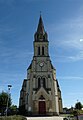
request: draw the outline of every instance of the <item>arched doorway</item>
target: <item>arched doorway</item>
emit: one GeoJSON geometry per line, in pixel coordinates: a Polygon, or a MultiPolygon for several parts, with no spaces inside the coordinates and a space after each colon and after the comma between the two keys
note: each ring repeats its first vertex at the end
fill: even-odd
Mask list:
{"type": "Polygon", "coordinates": [[[39,114],[44,115],[46,114],[46,104],[45,99],[41,94],[41,97],[39,99],[39,114]]]}

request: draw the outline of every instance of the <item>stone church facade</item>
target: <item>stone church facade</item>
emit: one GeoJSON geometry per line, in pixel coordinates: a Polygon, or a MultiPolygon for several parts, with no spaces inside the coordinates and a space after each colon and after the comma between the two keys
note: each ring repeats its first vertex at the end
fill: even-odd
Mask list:
{"type": "Polygon", "coordinates": [[[44,28],[44,27],[41,15],[40,16],[37,30],[34,36],[34,53],[32,61],[30,65],[27,70],[27,77],[28,78],[24,79],[21,91],[20,92],[19,107],[21,111],[26,111],[26,112],[31,114],[32,115],[58,115],[63,112],[62,106],[62,102],[61,91],[59,86],[58,81],[56,78],[56,70],[53,66],[49,55],[49,45],[48,36],[44,28]]]}

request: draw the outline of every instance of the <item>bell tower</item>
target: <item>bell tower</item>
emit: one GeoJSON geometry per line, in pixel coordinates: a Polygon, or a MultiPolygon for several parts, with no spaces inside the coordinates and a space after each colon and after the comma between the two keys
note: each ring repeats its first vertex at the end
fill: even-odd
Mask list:
{"type": "Polygon", "coordinates": [[[44,27],[41,15],[40,16],[38,27],[36,32],[34,36],[34,56],[49,56],[48,47],[48,42],[49,44],[48,40],[48,36],[44,29],[44,27]]]}
{"type": "Polygon", "coordinates": [[[40,16],[38,25],[37,30],[34,35],[34,43],[33,41],[34,49],[34,53],[32,61],[30,65],[27,70],[27,80],[26,78],[23,82],[22,88],[20,92],[20,97],[19,108],[25,111],[26,109],[27,114],[36,115],[60,115],[58,114],[62,112],[62,104],[61,91],[59,86],[58,81],[56,78],[56,70],[53,66],[51,62],[51,60],[49,54],[49,45],[48,36],[44,28],[44,27],[41,15],[40,16]]]}

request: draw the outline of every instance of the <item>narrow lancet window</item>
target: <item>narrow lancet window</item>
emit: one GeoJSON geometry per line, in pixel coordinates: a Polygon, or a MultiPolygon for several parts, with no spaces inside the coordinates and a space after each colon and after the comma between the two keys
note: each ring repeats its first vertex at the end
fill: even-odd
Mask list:
{"type": "Polygon", "coordinates": [[[41,86],[41,80],[42,79],[38,78],[38,88],[42,87],[41,86]]]}
{"type": "Polygon", "coordinates": [[[40,55],[40,47],[38,47],[38,55],[40,55]]]}
{"type": "Polygon", "coordinates": [[[46,82],[44,77],[43,80],[43,87],[46,88],[46,82]]]}
{"type": "Polygon", "coordinates": [[[44,55],[44,47],[42,47],[42,55],[44,55]]]}

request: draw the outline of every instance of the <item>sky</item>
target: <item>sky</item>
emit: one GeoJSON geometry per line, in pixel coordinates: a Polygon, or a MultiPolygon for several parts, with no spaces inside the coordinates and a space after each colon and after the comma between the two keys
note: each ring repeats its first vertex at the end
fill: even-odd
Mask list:
{"type": "Polygon", "coordinates": [[[40,15],[40,11],[42,12],[41,13],[45,29],[47,31],[48,35],[49,45],[49,49],[50,57],[54,67],[56,68],[56,76],[58,80],[62,92],[63,106],[64,107],[69,107],[74,106],[78,99],[83,105],[83,0],[0,0],[0,92],[5,91],[7,92],[8,88],[7,85],[10,84],[12,85],[11,92],[12,104],[17,105],[18,107],[19,103],[20,92],[22,85],[23,81],[27,76],[27,69],[30,64],[33,57],[33,49],[34,33],[36,32],[40,15]]]}

